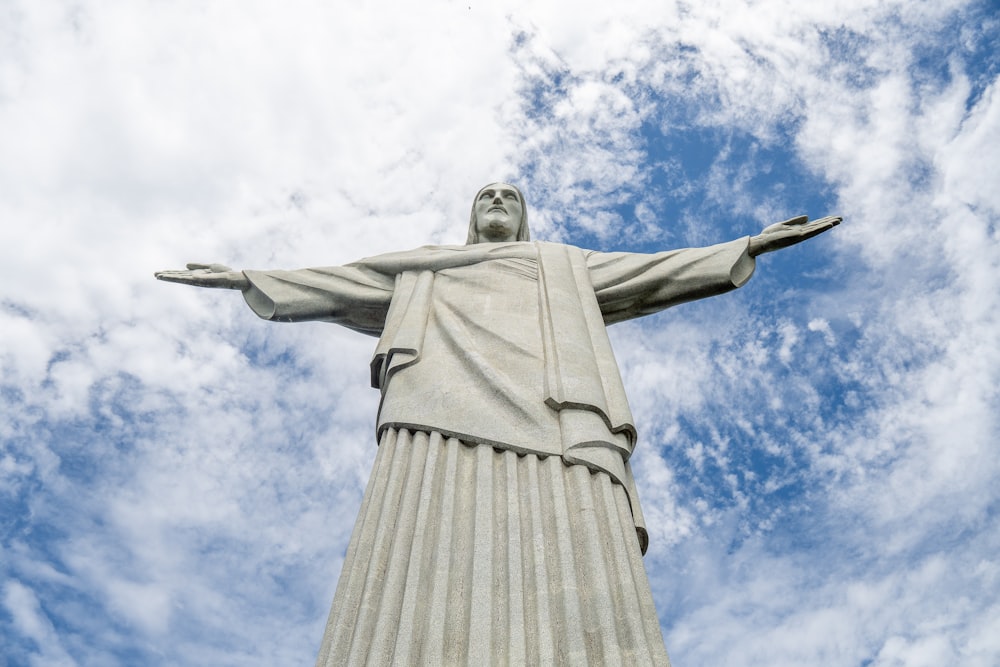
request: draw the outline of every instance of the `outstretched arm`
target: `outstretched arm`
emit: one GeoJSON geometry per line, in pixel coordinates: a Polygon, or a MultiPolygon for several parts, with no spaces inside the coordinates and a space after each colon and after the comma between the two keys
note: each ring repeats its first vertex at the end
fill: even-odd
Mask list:
{"type": "Polygon", "coordinates": [[[160,280],[202,287],[230,289],[245,291],[250,288],[250,283],[242,271],[235,271],[224,265],[215,263],[211,264],[188,263],[185,270],[169,270],[156,272],[154,276],[160,280]]]}
{"type": "Polygon", "coordinates": [[[805,215],[768,226],[758,235],[712,246],[648,254],[587,252],[587,266],[604,320],[608,324],[650,314],[681,303],[724,293],[743,285],[753,274],[756,256],[793,245],[824,232],[840,223],[840,217],[827,217],[810,222],[805,215]]]}
{"type": "Polygon", "coordinates": [[[750,238],[748,253],[752,258],[761,254],[778,250],[794,245],[829,230],[840,223],[842,218],[835,216],[829,216],[810,222],[807,216],[800,216],[768,226],[760,234],[750,238]]]}
{"type": "Polygon", "coordinates": [[[160,280],[202,287],[240,290],[245,301],[256,314],[266,320],[290,322],[297,321],[323,321],[335,323],[377,337],[382,331],[395,286],[395,274],[378,272],[360,262],[344,266],[309,269],[260,271],[253,270],[235,271],[221,264],[188,263],[186,270],[172,270],[156,272],[155,277],[160,280]]]}

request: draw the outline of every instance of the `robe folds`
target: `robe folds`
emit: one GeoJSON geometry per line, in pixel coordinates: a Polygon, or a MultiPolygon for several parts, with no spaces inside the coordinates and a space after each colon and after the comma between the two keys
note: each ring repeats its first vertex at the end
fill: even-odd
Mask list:
{"type": "Polygon", "coordinates": [[[720,245],[650,254],[593,252],[562,244],[529,242],[427,247],[365,259],[345,266],[287,271],[244,271],[251,285],[243,294],[256,315],[274,321],[326,320],[379,338],[371,365],[371,384],[382,392],[376,428],[380,449],[354,533],[317,664],[484,664],[479,660],[515,664],[572,664],[610,662],[665,665],[667,661],[641,559],[648,542],[629,461],[637,435],[605,326],[742,286],[754,272],[746,238],[720,245]],[[442,560],[464,563],[454,571],[438,572],[442,560]],[[501,545],[481,538],[507,531],[501,545]],[[483,579],[493,582],[486,592],[469,583],[483,579]],[[498,603],[505,610],[502,619],[488,609],[498,603]]]}

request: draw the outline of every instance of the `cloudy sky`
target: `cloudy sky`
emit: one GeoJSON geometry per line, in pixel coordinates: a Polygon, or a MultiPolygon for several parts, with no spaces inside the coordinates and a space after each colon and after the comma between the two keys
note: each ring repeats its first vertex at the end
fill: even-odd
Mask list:
{"type": "Polygon", "coordinates": [[[281,326],[256,319],[236,293],[193,289],[152,280],[153,271],[208,260],[248,269],[323,266],[430,243],[463,243],[471,198],[482,184],[506,178],[525,190],[534,237],[603,250],[647,251],[720,243],[797,214],[845,216],[842,226],[801,246],[763,257],[750,284],[737,292],[610,328],[641,436],[634,461],[652,541],[646,561],[667,646],[676,665],[996,665],[1000,660],[1000,288],[1000,13],[995,2],[858,0],[583,2],[437,2],[0,0],[0,654],[12,665],[311,665],[373,456],[376,394],[366,383],[374,340],[321,322],[281,326]]]}

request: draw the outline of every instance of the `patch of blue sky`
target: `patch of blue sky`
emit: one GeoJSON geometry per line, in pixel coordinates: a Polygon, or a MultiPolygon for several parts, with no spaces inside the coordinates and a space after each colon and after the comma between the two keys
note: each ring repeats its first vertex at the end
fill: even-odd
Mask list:
{"type": "Polygon", "coordinates": [[[569,85],[574,79],[568,71],[555,69],[543,69],[541,74],[527,79],[526,84],[520,91],[520,96],[523,101],[525,114],[529,120],[544,122],[551,117],[553,109],[558,102],[564,99],[569,91],[569,85]]]}
{"type": "Polygon", "coordinates": [[[833,29],[820,28],[816,31],[820,38],[820,45],[826,52],[824,60],[832,64],[843,82],[856,89],[867,89],[877,84],[882,74],[877,67],[869,64],[870,51],[879,46],[876,38],[842,25],[833,29]]]}
{"type": "Polygon", "coordinates": [[[49,512],[45,506],[47,495],[44,482],[36,472],[21,479],[15,487],[17,494],[0,496],[0,508],[2,515],[0,522],[0,540],[4,551],[9,550],[12,546],[25,540],[29,540],[34,544],[47,544],[64,536],[65,532],[51,523],[37,523],[42,516],[48,517],[49,512]]]}
{"type": "Polygon", "coordinates": [[[91,446],[93,440],[87,432],[87,424],[81,420],[70,424],[49,424],[35,429],[30,436],[22,436],[8,439],[4,444],[5,453],[21,468],[17,474],[6,476],[5,481],[12,493],[0,495],[0,508],[4,518],[0,525],[0,542],[5,550],[23,541],[44,550],[64,539],[76,526],[88,523],[87,502],[75,502],[63,507],[67,487],[93,488],[100,482],[106,481],[109,474],[116,466],[113,458],[91,446]],[[37,450],[42,437],[51,447],[47,456],[39,456],[37,450]],[[53,457],[57,462],[55,469],[44,469],[53,457]]]}
{"type": "Polygon", "coordinates": [[[119,664],[130,664],[144,652],[137,647],[129,648],[131,632],[128,621],[108,612],[102,599],[78,578],[79,573],[66,567],[67,539],[72,532],[85,531],[92,535],[100,533],[101,526],[81,511],[81,502],[62,502],[37,489],[24,495],[31,523],[30,527],[4,536],[3,547],[9,561],[2,573],[3,579],[29,589],[39,605],[34,610],[18,609],[18,619],[7,608],[0,608],[0,632],[5,638],[4,651],[7,664],[34,664],[32,656],[47,652],[49,648],[38,643],[35,622],[28,624],[28,637],[24,633],[24,614],[31,614],[44,625],[48,624],[70,653],[78,655],[92,651],[79,650],[100,638],[104,648],[114,655],[119,664]]]}
{"type": "Polygon", "coordinates": [[[0,609],[0,630],[4,637],[4,644],[5,660],[12,661],[8,664],[21,665],[28,665],[37,660],[38,652],[41,648],[38,642],[19,633],[15,628],[12,617],[7,614],[5,610],[0,609]]]}
{"type": "Polygon", "coordinates": [[[25,399],[25,392],[21,387],[13,384],[3,383],[0,386],[0,402],[3,406],[4,411],[10,414],[16,409],[20,408],[25,399]]]}
{"type": "MultiPolygon", "coordinates": [[[[142,407],[140,399],[148,389],[140,379],[128,372],[119,372],[113,375],[99,379],[89,388],[89,408],[94,422],[93,426],[97,433],[114,437],[116,429],[126,424],[137,429],[138,433],[150,433],[150,418],[159,411],[142,407]]],[[[131,439],[137,434],[130,432],[131,439]]]]}
{"type": "Polygon", "coordinates": [[[107,478],[108,474],[116,468],[116,461],[120,462],[118,447],[129,448],[133,447],[131,438],[120,436],[114,439],[109,430],[102,434],[97,426],[91,420],[75,420],[65,423],[52,423],[45,438],[59,458],[58,472],[66,480],[75,484],[91,484],[107,478]]]}
{"type": "MultiPolygon", "coordinates": [[[[70,586],[35,579],[29,584],[44,602],[43,610],[59,636],[67,638],[119,634],[119,638],[128,633],[128,626],[112,614],[107,614],[102,601],[94,596],[93,592],[78,586],[70,586]],[[94,614],[94,610],[100,610],[106,613],[94,614]]],[[[50,563],[59,562],[50,554],[46,561],[50,563]]],[[[40,550],[34,550],[40,555],[40,550]]]]}
{"type": "MultiPolygon", "coordinates": [[[[718,220],[721,227],[737,235],[757,233],[761,225],[798,215],[809,214],[817,218],[835,208],[829,185],[809,172],[788,145],[781,145],[771,148],[766,147],[751,137],[736,135],[728,137],[711,168],[728,181],[720,187],[732,187],[732,198],[721,198],[717,193],[703,192],[701,198],[689,198],[678,203],[688,214],[718,220]],[[769,217],[778,219],[753,219],[760,208],[772,211],[769,217]]],[[[704,183],[706,176],[687,168],[687,172],[694,183],[704,183]]],[[[683,165],[686,158],[686,153],[680,153],[683,165]]]]}
{"type": "MultiPolygon", "coordinates": [[[[896,13],[880,26],[881,30],[900,41],[912,44],[912,60],[908,73],[917,86],[938,90],[951,83],[958,63],[962,73],[970,79],[971,89],[966,104],[966,111],[971,110],[997,75],[1000,64],[995,57],[997,45],[1000,41],[1000,22],[995,1],[986,0],[970,4],[944,16],[940,23],[920,22],[920,30],[913,30],[905,13],[896,13]]],[[[884,72],[872,64],[869,56],[882,40],[853,30],[843,25],[837,29],[818,29],[822,46],[826,49],[829,62],[833,63],[842,81],[856,88],[863,89],[877,85],[884,72]]],[[[887,62],[881,66],[883,70],[889,66],[887,62]]]]}
{"type": "Polygon", "coordinates": [[[961,38],[968,35],[968,39],[963,40],[965,48],[961,54],[961,58],[966,75],[970,78],[971,90],[966,102],[966,111],[971,110],[980,100],[985,90],[995,82],[1000,73],[1000,61],[997,57],[997,50],[1000,45],[1000,12],[995,1],[976,4],[977,11],[963,22],[961,38]]]}
{"type": "Polygon", "coordinates": [[[103,522],[91,512],[91,503],[85,500],[77,499],[72,502],[67,502],[64,480],[44,479],[37,473],[31,475],[20,488],[18,496],[1,504],[4,514],[2,542],[5,551],[19,551],[25,548],[31,552],[33,562],[46,562],[61,572],[64,564],[60,555],[68,537],[83,527],[99,528],[103,522]]]}
{"type": "Polygon", "coordinates": [[[303,375],[310,375],[310,369],[308,365],[303,365],[296,356],[292,347],[280,345],[275,336],[262,335],[258,331],[247,335],[246,339],[239,346],[240,351],[248,360],[252,366],[259,368],[287,370],[293,368],[303,375]]]}
{"type": "Polygon", "coordinates": [[[948,15],[943,23],[934,30],[928,31],[914,51],[914,59],[910,74],[917,84],[939,89],[951,83],[957,64],[962,74],[969,78],[970,92],[966,102],[966,111],[970,110],[977,104],[987,87],[995,80],[1000,69],[1000,62],[996,57],[997,46],[1000,42],[1000,14],[995,1],[988,0],[971,4],[959,11],[948,15]]]}
{"type": "MultiPolygon", "coordinates": [[[[771,515],[771,508],[774,504],[787,505],[803,498],[809,487],[806,483],[809,456],[807,450],[795,441],[796,430],[789,424],[768,423],[767,440],[759,439],[759,433],[749,434],[733,423],[721,421],[710,426],[700,415],[678,417],[679,434],[677,440],[666,445],[659,451],[676,475],[680,497],[685,503],[703,499],[716,509],[731,509],[745,504],[741,512],[753,523],[771,515]],[[771,447],[771,443],[781,443],[780,448],[771,447]]],[[[711,413],[716,406],[709,405],[706,410],[711,413]]]]}
{"type": "MultiPolygon", "coordinates": [[[[775,524],[774,507],[782,507],[782,525],[791,526],[802,512],[811,513],[812,494],[829,481],[827,473],[815,468],[814,458],[834,445],[826,438],[828,431],[849,430],[862,411],[876,400],[876,387],[863,387],[856,379],[840,377],[838,354],[825,345],[813,345],[794,366],[771,363],[767,370],[766,389],[754,390],[754,379],[734,383],[726,391],[740,395],[741,414],[753,416],[750,424],[735,420],[726,402],[710,401],[696,414],[681,414],[677,420],[678,431],[673,441],[663,444],[660,453],[676,476],[680,500],[685,504],[703,500],[719,510],[737,510],[747,524],[765,529],[775,524]],[[799,394],[802,384],[807,384],[811,394],[804,396],[799,394]],[[780,415],[774,415],[773,401],[781,402],[780,415]],[[803,374],[808,375],[808,383],[803,383],[803,374]]],[[[733,351],[717,350],[711,357],[733,356],[733,351]]],[[[781,344],[770,336],[765,347],[776,348],[781,344]]],[[[725,375],[721,367],[716,374],[720,378],[725,375]]],[[[810,346],[805,339],[798,346],[810,346]]]]}
{"type": "MultiPolygon", "coordinates": [[[[652,252],[668,248],[702,245],[756,233],[764,222],[753,219],[754,208],[764,208],[782,216],[809,214],[814,218],[835,212],[835,194],[830,184],[811,171],[794,151],[794,125],[790,123],[777,129],[778,140],[766,141],[735,129],[695,125],[675,125],[670,121],[671,112],[645,120],[638,132],[646,155],[641,167],[647,178],[633,187],[618,190],[619,202],[607,207],[621,222],[624,231],[608,238],[582,228],[574,228],[572,242],[585,247],[603,247],[614,241],[614,249],[639,252],[652,252]],[[641,227],[649,218],[663,232],[657,235],[628,233],[630,229],[641,227]]],[[[822,249],[810,247],[786,260],[794,272],[821,263],[822,249]]]]}
{"type": "MultiPolygon", "coordinates": [[[[518,96],[525,102],[524,110],[527,116],[535,120],[548,118],[555,103],[566,95],[574,78],[568,66],[557,57],[541,58],[536,51],[539,41],[538,35],[521,29],[512,36],[509,49],[512,59],[520,65],[522,83],[518,90],[518,96]]],[[[548,56],[556,56],[550,52],[548,56]]]]}
{"type": "MultiPolygon", "coordinates": [[[[153,408],[142,400],[148,397],[147,389],[139,379],[126,372],[96,380],[88,391],[88,409],[85,414],[69,419],[50,419],[45,423],[44,432],[34,434],[43,438],[59,458],[58,471],[65,479],[74,483],[90,484],[118,471],[126,471],[133,463],[133,453],[143,443],[156,440],[161,428],[156,416],[165,408],[160,400],[153,408]]],[[[180,412],[183,408],[176,398],[165,394],[164,399],[180,412]]]]}
{"type": "Polygon", "coordinates": [[[275,613],[293,614],[298,617],[308,618],[316,615],[319,610],[325,611],[330,602],[322,595],[317,596],[315,591],[308,590],[309,575],[311,574],[312,563],[290,562],[285,558],[282,562],[274,563],[275,569],[270,572],[266,581],[268,593],[281,600],[280,608],[271,610],[275,613]]]}

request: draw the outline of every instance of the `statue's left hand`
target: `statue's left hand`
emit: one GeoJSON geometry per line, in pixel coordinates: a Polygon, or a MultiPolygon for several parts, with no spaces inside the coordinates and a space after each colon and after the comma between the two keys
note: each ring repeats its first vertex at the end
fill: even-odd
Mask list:
{"type": "Polygon", "coordinates": [[[800,216],[768,226],[758,235],[751,238],[748,253],[753,256],[775,251],[801,242],[829,230],[840,223],[843,218],[836,216],[829,216],[813,221],[809,221],[807,216],[800,216]]]}

